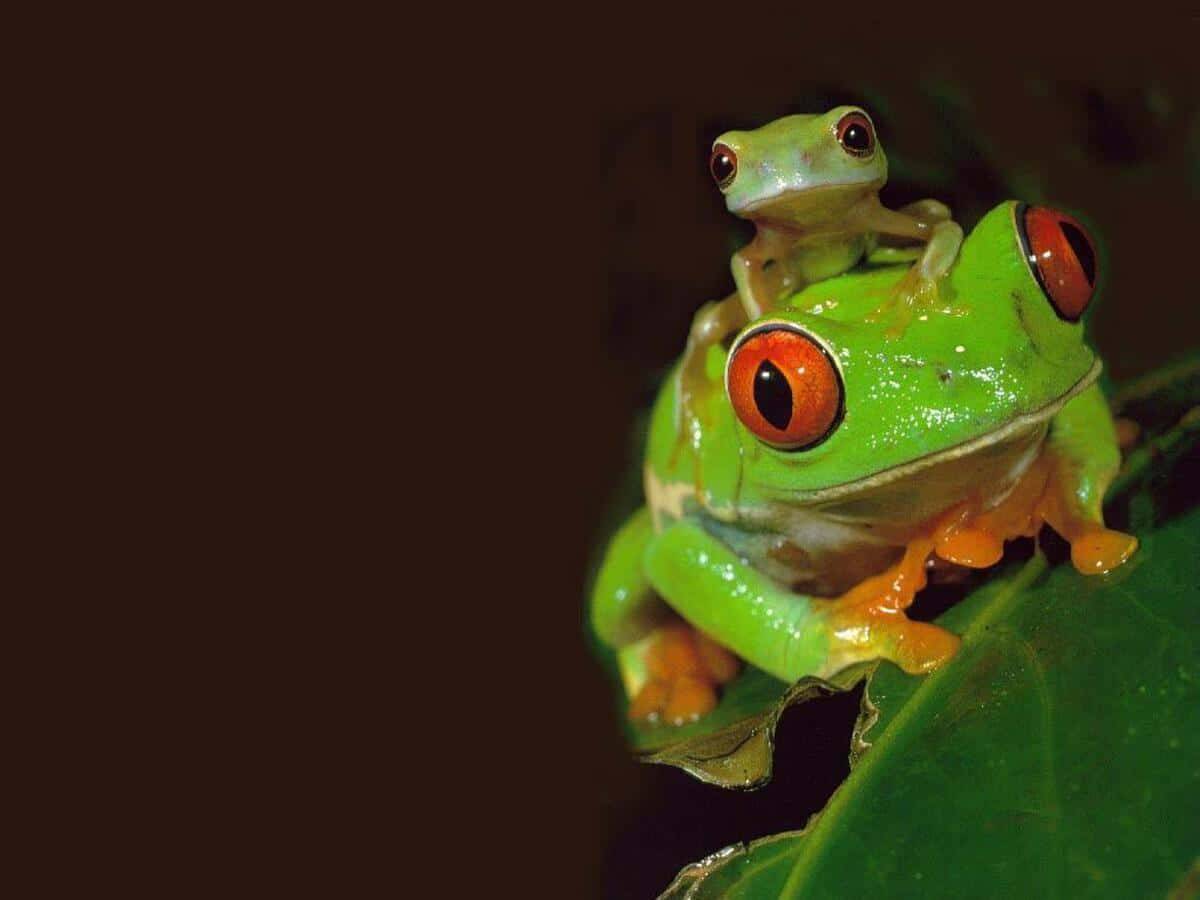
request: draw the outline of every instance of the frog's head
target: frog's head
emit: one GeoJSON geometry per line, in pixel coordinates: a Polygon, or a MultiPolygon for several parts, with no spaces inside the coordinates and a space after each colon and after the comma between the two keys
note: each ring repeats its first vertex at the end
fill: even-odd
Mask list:
{"type": "Polygon", "coordinates": [[[886,323],[864,321],[905,270],[901,267],[869,269],[816,283],[793,298],[788,307],[748,326],[735,340],[725,361],[725,386],[749,483],[775,495],[826,492],[948,453],[964,453],[1049,419],[1063,404],[1095,379],[1100,365],[1083,340],[1081,316],[1091,297],[1096,275],[1096,255],[1084,228],[1072,218],[1048,209],[1009,202],[989,212],[967,238],[942,290],[943,307],[915,317],[900,338],[886,335],[886,323]]]}
{"type": "Polygon", "coordinates": [[[731,131],[720,135],[714,143],[710,160],[710,172],[725,197],[728,210],[744,218],[808,224],[836,214],[866,194],[878,190],[887,179],[887,161],[868,114],[854,106],[841,106],[821,115],[790,115],[753,131],[731,131]]]}

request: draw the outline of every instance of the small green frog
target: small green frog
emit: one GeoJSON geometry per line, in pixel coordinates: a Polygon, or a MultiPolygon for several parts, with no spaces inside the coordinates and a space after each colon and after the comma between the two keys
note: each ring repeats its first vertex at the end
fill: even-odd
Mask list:
{"type": "Polygon", "coordinates": [[[788,682],[806,675],[827,677],[858,661],[884,657],[911,673],[926,673],[954,656],[960,639],[943,628],[909,620],[904,612],[933,571],[989,566],[1000,560],[1005,539],[1035,534],[1045,522],[1070,542],[1073,564],[1087,576],[1120,566],[1136,550],[1136,538],[1104,528],[1100,504],[1120,461],[1112,419],[1095,382],[1102,366],[1084,342],[1080,318],[1092,295],[1098,267],[1091,240],[1079,222],[1051,209],[1008,202],[989,212],[966,239],[941,288],[946,305],[917,313],[899,337],[867,314],[907,276],[906,265],[870,266],[816,282],[741,330],[727,347],[715,343],[706,355],[703,385],[693,394],[706,424],[692,435],[694,454],[676,455],[683,366],[677,366],[656,399],[644,471],[646,503],[613,538],[593,592],[591,618],[597,636],[615,648],[635,719],[683,723],[714,708],[718,686],[734,676],[741,658],[788,682]]]}
{"type": "Polygon", "coordinates": [[[695,320],[684,357],[681,413],[694,422],[692,396],[704,386],[704,357],[709,347],[732,330],[758,317],[806,285],[845,272],[877,248],[880,238],[927,242],[923,253],[907,275],[894,286],[888,299],[863,314],[888,319],[888,337],[900,334],[915,312],[928,310],[937,300],[936,283],[951,266],[963,238],[946,205],[928,198],[895,211],[882,207],[878,194],[887,177],[887,160],[868,113],[855,106],[840,106],[822,115],[789,115],[754,131],[731,131],[719,136],[713,146],[709,168],[731,212],[756,224],[756,238],[732,256],[731,265],[737,293],[701,309],[695,320]]]}

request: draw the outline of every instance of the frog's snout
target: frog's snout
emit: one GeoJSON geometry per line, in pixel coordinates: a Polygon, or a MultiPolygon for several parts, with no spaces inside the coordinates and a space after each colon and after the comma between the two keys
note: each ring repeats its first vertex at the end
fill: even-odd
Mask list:
{"type": "Polygon", "coordinates": [[[1092,240],[1084,226],[1067,214],[1050,208],[1020,203],[1015,210],[1015,223],[1024,257],[1042,292],[1059,318],[1068,322],[1077,322],[1083,314],[1093,295],[1098,274],[1097,257],[1092,240]]]}

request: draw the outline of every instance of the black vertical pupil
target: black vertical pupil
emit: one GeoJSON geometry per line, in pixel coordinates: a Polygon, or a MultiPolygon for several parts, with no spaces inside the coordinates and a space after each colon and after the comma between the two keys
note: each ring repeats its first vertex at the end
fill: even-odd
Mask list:
{"type": "Polygon", "coordinates": [[[843,144],[848,148],[861,151],[866,151],[870,149],[870,135],[866,128],[861,124],[856,122],[851,124],[845,131],[843,135],[843,144]]]}
{"type": "Polygon", "coordinates": [[[712,163],[712,173],[715,179],[719,182],[724,182],[734,174],[734,164],[729,155],[723,152],[719,152],[713,156],[712,163]]]}
{"type": "Polygon", "coordinates": [[[786,430],[792,416],[793,402],[791,387],[782,372],[770,360],[762,360],[755,374],[753,393],[756,406],[764,419],[781,431],[786,430]]]}
{"type": "Polygon", "coordinates": [[[1096,261],[1093,249],[1090,242],[1082,231],[1070,222],[1063,221],[1059,223],[1062,233],[1075,254],[1083,270],[1089,285],[1094,285],[1096,261]]]}

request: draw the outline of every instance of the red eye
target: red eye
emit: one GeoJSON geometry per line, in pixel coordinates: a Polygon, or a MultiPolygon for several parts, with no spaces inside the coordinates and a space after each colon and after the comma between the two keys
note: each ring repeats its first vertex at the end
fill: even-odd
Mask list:
{"type": "Polygon", "coordinates": [[[836,135],[838,141],[848,153],[855,156],[864,157],[870,156],[875,147],[875,137],[872,124],[865,114],[856,111],[847,114],[840,119],[836,127],[836,135]]]}
{"type": "Polygon", "coordinates": [[[715,181],[721,189],[728,187],[735,178],[737,171],[737,157],[733,150],[726,145],[718,143],[713,148],[710,158],[710,171],[715,181]]]}
{"type": "Polygon", "coordinates": [[[758,438],[775,447],[788,450],[807,449],[822,441],[833,431],[842,414],[843,389],[839,373],[825,350],[809,336],[795,327],[782,324],[769,324],[750,332],[733,347],[726,373],[726,388],[737,416],[758,438]]]}
{"type": "Polygon", "coordinates": [[[1060,317],[1073,323],[1079,319],[1091,299],[1097,275],[1097,259],[1092,241],[1083,226],[1070,216],[1050,208],[1020,204],[1016,211],[1016,220],[1025,256],[1038,283],[1060,317]]]}

